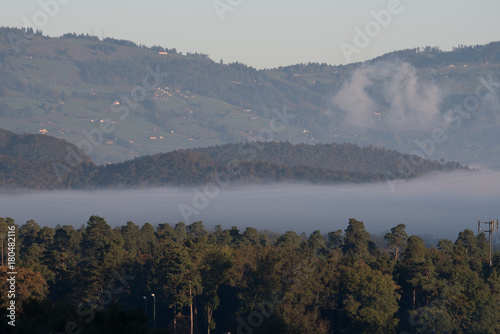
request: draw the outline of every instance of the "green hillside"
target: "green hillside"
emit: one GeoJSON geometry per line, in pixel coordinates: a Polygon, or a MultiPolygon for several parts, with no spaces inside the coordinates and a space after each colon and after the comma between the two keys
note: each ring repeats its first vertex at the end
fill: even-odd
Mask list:
{"type": "MultiPolygon", "coordinates": [[[[454,51],[444,52],[436,48],[419,48],[394,52],[365,63],[337,66],[313,63],[259,70],[240,63],[227,64],[212,61],[206,54],[180,54],[173,48],[147,47],[128,41],[107,38],[103,41],[94,36],[70,34],[55,38],[16,29],[0,28],[0,127],[18,133],[46,133],[84,147],[96,163],[120,162],[140,156],[185,149],[256,140],[271,140],[313,144],[339,142],[381,146],[407,153],[416,149],[414,139],[430,138],[433,128],[401,131],[389,125],[373,129],[354,123],[346,123],[345,119],[350,116],[331,100],[360,69],[379,64],[395,66],[404,62],[416,67],[416,78],[443,88],[439,108],[441,114],[475,93],[480,78],[500,78],[500,42],[479,46],[460,46],[454,51]],[[14,35],[25,40],[14,47],[9,40],[14,35]]],[[[493,138],[498,129],[499,119],[494,105],[488,104],[471,118],[464,119],[461,129],[439,146],[439,150],[430,158],[492,164],[499,163],[497,142],[493,138]]],[[[374,101],[377,112],[370,116],[370,121],[380,124],[389,121],[387,96],[375,85],[367,88],[366,93],[374,101]]]]}

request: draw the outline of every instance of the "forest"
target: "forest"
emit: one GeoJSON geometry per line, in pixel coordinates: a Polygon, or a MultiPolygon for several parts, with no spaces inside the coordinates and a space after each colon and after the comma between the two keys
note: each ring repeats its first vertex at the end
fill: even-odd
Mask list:
{"type": "Polygon", "coordinates": [[[292,144],[288,142],[258,142],[220,145],[206,148],[180,150],[148,156],[144,156],[124,162],[99,166],[93,163],[87,154],[71,143],[50,136],[29,134],[19,135],[0,128],[0,189],[7,191],[14,188],[43,190],[50,189],[86,189],[165,186],[189,186],[209,183],[215,178],[229,174],[233,184],[239,184],[273,182],[296,182],[318,184],[329,184],[375,182],[416,177],[438,171],[445,172],[457,170],[470,171],[468,167],[455,162],[433,161],[373,146],[361,147],[355,144],[292,144]]]}
{"type": "MultiPolygon", "coordinates": [[[[267,230],[259,231],[249,226],[242,232],[235,226],[225,230],[219,225],[207,232],[202,222],[152,225],[147,222],[141,226],[129,221],[123,226],[111,227],[102,217],[93,216],[77,230],[70,224],[53,228],[39,225],[32,220],[18,226],[12,218],[0,218],[0,237],[2,249],[2,277],[7,270],[7,228],[16,225],[17,307],[18,317],[13,333],[315,333],[498,333],[500,329],[500,253],[496,250],[493,256],[493,267],[489,266],[489,245],[485,234],[476,235],[469,229],[459,232],[456,240],[441,239],[436,245],[427,245],[418,235],[407,235],[404,223],[393,227],[383,238],[370,235],[361,221],[350,218],[344,231],[315,231],[309,235],[288,231],[282,234],[267,230]]],[[[2,280],[2,317],[6,317],[6,280],[2,280]]],[[[7,331],[7,324],[3,323],[2,333],[7,331]]]]}

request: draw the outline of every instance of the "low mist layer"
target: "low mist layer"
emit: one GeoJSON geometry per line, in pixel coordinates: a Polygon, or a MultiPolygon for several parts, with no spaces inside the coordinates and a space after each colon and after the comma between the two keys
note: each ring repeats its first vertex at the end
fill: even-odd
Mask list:
{"type": "Polygon", "coordinates": [[[124,225],[128,220],[141,225],[146,222],[154,224],[167,222],[172,224],[189,219],[185,223],[189,224],[195,221],[203,221],[208,230],[219,224],[224,228],[237,226],[242,230],[250,226],[261,230],[266,228],[280,233],[289,230],[309,233],[319,229],[324,233],[344,228],[351,217],[364,221],[367,230],[372,233],[381,233],[400,223],[406,224],[408,234],[431,234],[437,238],[455,238],[458,232],[467,228],[477,231],[477,219],[486,220],[500,216],[500,171],[484,171],[476,173],[458,173],[438,174],[411,181],[358,185],[317,186],[293,184],[269,184],[264,186],[228,187],[224,189],[199,189],[160,188],[119,191],[72,191],[4,194],[0,195],[1,216],[14,218],[19,225],[33,218],[40,226],[72,225],[77,228],[86,223],[91,215],[103,216],[111,226],[124,225]],[[179,208],[184,208],[184,216],[179,208]]]}

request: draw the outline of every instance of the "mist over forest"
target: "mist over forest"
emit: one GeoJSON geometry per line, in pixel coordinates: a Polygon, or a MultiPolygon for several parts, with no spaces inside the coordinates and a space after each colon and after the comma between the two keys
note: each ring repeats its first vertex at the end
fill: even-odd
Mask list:
{"type": "Polygon", "coordinates": [[[230,185],[211,198],[208,203],[192,204],[197,190],[203,194],[203,187],[193,188],[156,188],[113,191],[108,190],[36,192],[5,194],[0,194],[0,202],[4,208],[3,214],[21,223],[33,218],[40,226],[72,225],[78,229],[92,214],[104,217],[111,226],[120,226],[129,221],[142,225],[146,222],[153,224],[203,221],[208,230],[219,224],[226,229],[236,225],[240,228],[253,227],[259,230],[267,229],[282,233],[289,230],[299,233],[304,232],[308,234],[318,229],[325,233],[342,228],[350,217],[364,222],[368,231],[373,234],[385,232],[397,224],[404,223],[409,233],[421,235],[429,234],[437,238],[451,238],[464,229],[477,229],[477,219],[486,220],[496,217],[500,192],[500,172],[486,170],[473,172],[440,173],[413,180],[381,182],[376,184],[320,186],[297,184],[272,184],[239,187],[230,185]],[[186,216],[191,220],[186,222],[179,207],[182,203],[195,210],[186,216]]]}

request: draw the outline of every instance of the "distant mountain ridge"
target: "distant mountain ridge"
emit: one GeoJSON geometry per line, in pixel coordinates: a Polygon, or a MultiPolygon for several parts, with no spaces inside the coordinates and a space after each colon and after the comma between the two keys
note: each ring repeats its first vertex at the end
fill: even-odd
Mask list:
{"type": "Polygon", "coordinates": [[[448,65],[479,64],[500,63],[500,42],[496,41],[483,45],[475,45],[471,46],[461,45],[454,47],[452,51],[443,51],[436,47],[415,48],[391,52],[375,58],[368,62],[373,63],[380,61],[400,61],[407,62],[418,68],[432,66],[448,65]]]}
{"type": "MultiPolygon", "coordinates": [[[[114,130],[103,135],[103,144],[92,146],[91,157],[97,163],[114,163],[142,156],[177,150],[243,142],[266,130],[276,121],[276,111],[289,115],[280,131],[272,131],[272,139],[283,142],[315,144],[322,143],[355,143],[361,146],[373,145],[408,153],[417,148],[413,142],[429,137],[447,112],[474,95],[480,79],[500,81],[500,42],[471,46],[458,46],[452,51],[443,51],[436,47],[417,48],[392,52],[365,62],[339,66],[315,63],[300,64],[260,70],[242,64],[211,60],[207,55],[196,53],[181,54],[175,49],[158,46],[148,47],[130,41],[107,38],[102,41],[95,36],[69,33],[57,38],[44,36],[41,32],[26,35],[21,29],[0,28],[0,123],[3,128],[19,133],[48,133],[76,144],[87,139],[84,133],[99,129],[99,124],[114,124],[114,130]],[[393,127],[387,94],[379,88],[393,77],[374,78],[370,86],[360,92],[371,101],[368,117],[378,128],[363,127],[362,122],[345,122],[352,114],[331,100],[363,69],[383,65],[388,69],[402,63],[415,70],[414,80],[428,86],[442,87],[439,93],[439,117],[425,129],[409,127],[402,130],[393,127]],[[27,39],[13,48],[9,40],[10,33],[27,39]],[[127,118],[122,119],[115,111],[119,108],[128,108],[127,118]],[[144,89],[146,97],[133,99],[132,93],[144,89]]],[[[431,158],[500,166],[500,147],[494,137],[500,123],[496,104],[483,104],[482,110],[463,120],[460,130],[439,146],[431,158]]],[[[498,89],[493,99],[500,99],[498,89]]],[[[489,91],[481,86],[481,94],[489,91]]]]}
{"type": "Polygon", "coordinates": [[[17,135],[5,130],[0,130],[0,151],[10,155],[0,155],[0,189],[7,190],[15,188],[26,189],[84,189],[167,186],[190,186],[206,184],[220,177],[229,178],[233,184],[250,184],[268,182],[293,182],[323,184],[375,182],[387,180],[388,176],[392,178],[412,178],[436,171],[469,170],[458,163],[450,162],[445,164],[374,147],[361,148],[355,144],[299,145],[278,142],[230,144],[193,150],[181,150],[142,157],[116,164],[96,165],[81,151],[82,157],[77,164],[69,163],[67,153],[70,149],[79,152],[75,146],[62,140],[45,135],[17,135]],[[407,161],[411,159],[417,162],[416,168],[410,173],[406,174],[401,172],[401,161],[407,161]],[[59,152],[52,156],[49,152],[59,152]]]}

